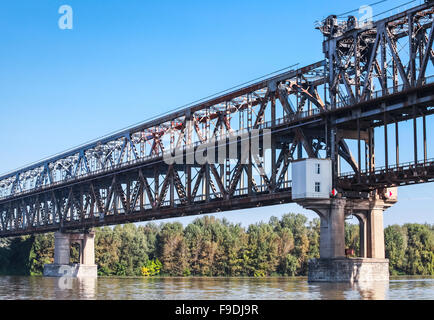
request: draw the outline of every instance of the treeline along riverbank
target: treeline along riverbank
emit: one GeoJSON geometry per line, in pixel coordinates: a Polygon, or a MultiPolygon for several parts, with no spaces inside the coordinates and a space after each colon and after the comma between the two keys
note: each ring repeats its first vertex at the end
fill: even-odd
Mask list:
{"type": "MultiPolygon", "coordinates": [[[[96,228],[95,251],[99,275],[110,276],[257,276],[306,276],[308,259],[319,257],[319,244],[320,224],[318,218],[310,221],[302,214],[287,214],[280,219],[272,217],[268,223],[258,223],[245,228],[238,224],[208,216],[201,217],[185,227],[180,223],[148,224],[141,226],[130,224],[121,226],[96,228]]],[[[406,224],[402,226],[395,225],[385,228],[386,256],[390,261],[390,271],[392,275],[434,275],[434,225],[406,224]]],[[[0,275],[41,275],[45,264],[53,263],[54,247],[54,234],[46,234],[9,239],[0,239],[0,275]]],[[[354,248],[356,256],[359,252],[359,225],[346,224],[345,237],[347,248],[354,248]]],[[[71,247],[71,263],[79,260],[77,248],[71,247]]]]}

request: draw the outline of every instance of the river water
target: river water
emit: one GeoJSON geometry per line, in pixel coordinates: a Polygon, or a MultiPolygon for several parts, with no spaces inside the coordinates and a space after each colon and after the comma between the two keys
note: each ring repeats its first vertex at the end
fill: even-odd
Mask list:
{"type": "Polygon", "coordinates": [[[378,300],[414,299],[421,300],[434,300],[434,278],[417,278],[413,277],[392,279],[388,282],[351,284],[339,283],[308,283],[305,278],[165,278],[113,278],[101,277],[97,279],[66,279],[35,277],[16,277],[2,276],[0,280],[0,300],[11,299],[54,300],[86,299],[119,300],[222,300],[304,300],[326,299],[339,300],[357,300],[361,299],[378,300]]]}

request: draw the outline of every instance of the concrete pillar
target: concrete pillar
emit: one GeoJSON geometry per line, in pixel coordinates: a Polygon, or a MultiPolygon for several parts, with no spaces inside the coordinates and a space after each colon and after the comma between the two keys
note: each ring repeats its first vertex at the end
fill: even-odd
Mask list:
{"type": "Polygon", "coordinates": [[[82,264],[87,265],[94,265],[95,263],[95,251],[94,246],[95,236],[95,232],[93,231],[91,232],[83,235],[83,238],[82,243],[83,243],[81,251],[82,253],[82,264]]]}
{"type": "Polygon", "coordinates": [[[360,253],[360,257],[363,258],[367,258],[367,220],[366,215],[362,214],[355,214],[355,215],[359,222],[359,235],[360,239],[359,241],[360,253]]]}
{"type": "Polygon", "coordinates": [[[70,262],[70,239],[69,234],[62,233],[60,232],[56,232],[55,235],[55,243],[54,260],[54,264],[59,265],[68,265],[70,262]]]}
{"type": "Polygon", "coordinates": [[[380,203],[375,203],[368,213],[367,217],[368,233],[368,250],[367,254],[368,258],[385,259],[385,250],[384,235],[383,216],[384,206],[380,203]]]}
{"type": "Polygon", "coordinates": [[[53,277],[80,277],[87,278],[85,277],[96,278],[97,276],[97,267],[95,264],[94,244],[95,234],[94,230],[86,233],[61,233],[59,232],[55,233],[55,247],[54,264],[49,264],[44,266],[44,276],[53,277]],[[71,243],[78,243],[80,246],[80,264],[70,264],[70,249],[71,243]]]}
{"type": "Polygon", "coordinates": [[[390,205],[379,199],[371,201],[366,201],[362,204],[366,209],[353,214],[358,218],[360,226],[360,237],[361,257],[368,258],[385,259],[384,227],[383,222],[383,213],[390,205]]]}
{"type": "Polygon", "coordinates": [[[330,212],[329,224],[331,228],[331,236],[333,240],[330,246],[331,250],[331,254],[330,257],[345,257],[345,208],[346,200],[342,199],[337,199],[333,201],[332,200],[330,212]]]}
{"type": "Polygon", "coordinates": [[[319,214],[321,220],[320,233],[320,257],[326,259],[330,258],[345,257],[345,213],[346,199],[331,199],[329,200],[310,200],[300,203],[304,208],[315,211],[319,214]]]}

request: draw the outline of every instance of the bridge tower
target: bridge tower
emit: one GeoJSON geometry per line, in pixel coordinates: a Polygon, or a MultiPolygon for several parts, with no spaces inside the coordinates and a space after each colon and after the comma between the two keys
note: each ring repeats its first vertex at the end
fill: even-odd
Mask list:
{"type": "Polygon", "coordinates": [[[47,277],[64,277],[91,278],[97,278],[97,266],[95,262],[94,243],[95,233],[93,230],[78,233],[76,232],[55,232],[55,242],[54,263],[45,265],[44,268],[43,275],[47,277]],[[79,263],[70,264],[70,249],[72,244],[79,244],[79,263]]]}

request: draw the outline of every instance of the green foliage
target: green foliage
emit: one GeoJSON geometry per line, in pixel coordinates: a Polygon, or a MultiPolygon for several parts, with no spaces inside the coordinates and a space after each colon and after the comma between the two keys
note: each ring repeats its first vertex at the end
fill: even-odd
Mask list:
{"type": "Polygon", "coordinates": [[[184,277],[188,277],[192,274],[191,273],[189,268],[185,268],[187,269],[184,269],[183,274],[184,277]]]}
{"type": "Polygon", "coordinates": [[[254,270],[254,277],[265,277],[266,275],[265,271],[260,270],[256,270],[255,272],[254,270]]]}
{"type": "Polygon", "coordinates": [[[0,275],[3,274],[7,274],[8,264],[9,266],[10,246],[10,240],[1,238],[3,239],[0,239],[0,275]]]}
{"type": "Polygon", "coordinates": [[[145,266],[141,268],[141,272],[142,276],[148,277],[151,276],[155,276],[159,275],[160,271],[162,267],[162,263],[157,259],[154,259],[147,262],[146,266],[145,266]]]}
{"type": "Polygon", "coordinates": [[[119,253],[121,244],[121,240],[112,228],[106,227],[101,229],[99,228],[96,229],[95,242],[95,261],[98,266],[98,271],[99,275],[104,276],[116,275],[117,265],[119,262],[119,253]]]}
{"type": "Polygon", "coordinates": [[[402,227],[397,225],[390,226],[385,229],[386,257],[390,262],[389,268],[391,274],[431,275],[434,275],[434,226],[417,224],[406,224],[402,227]]]}
{"type": "Polygon", "coordinates": [[[406,253],[407,260],[406,263],[406,272],[411,274],[424,275],[434,275],[434,262],[433,258],[434,246],[434,236],[433,232],[428,225],[412,224],[407,224],[403,226],[407,231],[407,237],[408,241],[406,253]]]}
{"type": "Polygon", "coordinates": [[[299,262],[297,258],[294,256],[290,254],[289,254],[285,257],[284,262],[284,267],[282,271],[283,275],[295,276],[297,274],[297,270],[299,266],[299,262]]]}
{"type": "Polygon", "coordinates": [[[53,232],[48,234],[39,234],[35,236],[33,244],[31,249],[29,258],[30,266],[30,275],[42,275],[44,265],[53,263],[54,259],[54,236],[53,232]]]}
{"type": "Polygon", "coordinates": [[[9,240],[3,241],[2,245],[0,248],[0,261],[2,262],[0,266],[0,274],[15,275],[30,275],[31,261],[30,261],[32,245],[34,241],[34,237],[30,236],[25,236],[23,237],[13,238],[9,240]]]}
{"type": "MultiPolygon", "coordinates": [[[[149,277],[162,275],[177,276],[244,276],[263,277],[273,275],[293,276],[306,275],[308,259],[319,258],[320,223],[319,218],[309,222],[305,216],[291,213],[278,218],[272,217],[269,222],[251,225],[247,228],[210,216],[200,217],[184,228],[181,223],[170,223],[158,225],[152,223],[138,227],[132,224],[112,227],[96,228],[95,247],[95,257],[99,275],[106,276],[142,276],[149,277]]],[[[403,226],[389,226],[385,230],[386,257],[390,260],[390,274],[405,274],[434,275],[434,225],[407,224],[403,226]]],[[[54,243],[54,234],[49,234],[9,239],[0,239],[0,274],[23,275],[41,275],[44,264],[53,263],[54,243]]],[[[359,226],[347,224],[345,228],[345,239],[347,247],[359,252],[359,226]]],[[[71,250],[71,262],[78,261],[78,252],[76,248],[71,250]]]]}
{"type": "Polygon", "coordinates": [[[127,266],[124,265],[119,262],[117,262],[115,268],[115,273],[113,273],[117,276],[127,276],[127,266]]]}
{"type": "Polygon", "coordinates": [[[355,256],[359,256],[360,254],[360,240],[359,242],[360,236],[359,225],[345,223],[345,240],[346,248],[353,249],[354,249],[355,256]]]}
{"type": "Polygon", "coordinates": [[[396,225],[386,227],[384,235],[385,237],[385,252],[386,256],[389,260],[389,266],[390,274],[395,275],[401,274],[405,274],[406,257],[407,243],[407,235],[406,231],[403,227],[396,225]]]}
{"type": "Polygon", "coordinates": [[[117,275],[124,275],[118,273],[121,272],[128,276],[140,276],[142,273],[141,268],[147,264],[149,260],[148,257],[148,251],[146,237],[143,231],[138,229],[133,223],[121,226],[116,226],[114,229],[115,236],[118,240],[119,246],[117,249],[118,263],[124,267],[121,271],[117,271],[117,275]]]}
{"type": "Polygon", "coordinates": [[[158,256],[163,265],[162,270],[163,274],[168,274],[176,276],[181,276],[184,274],[184,270],[188,267],[188,253],[182,224],[178,223],[168,223],[163,226],[157,237],[157,248],[158,256]]]}
{"type": "Polygon", "coordinates": [[[309,247],[308,258],[310,259],[319,258],[320,256],[320,250],[319,252],[320,244],[320,219],[315,219],[309,223],[308,231],[309,247]]]}
{"type": "Polygon", "coordinates": [[[251,225],[248,230],[248,259],[247,270],[249,275],[257,276],[258,273],[261,274],[269,275],[274,272],[279,263],[278,248],[278,237],[277,233],[273,232],[271,225],[262,223],[254,225],[251,225]]]}

